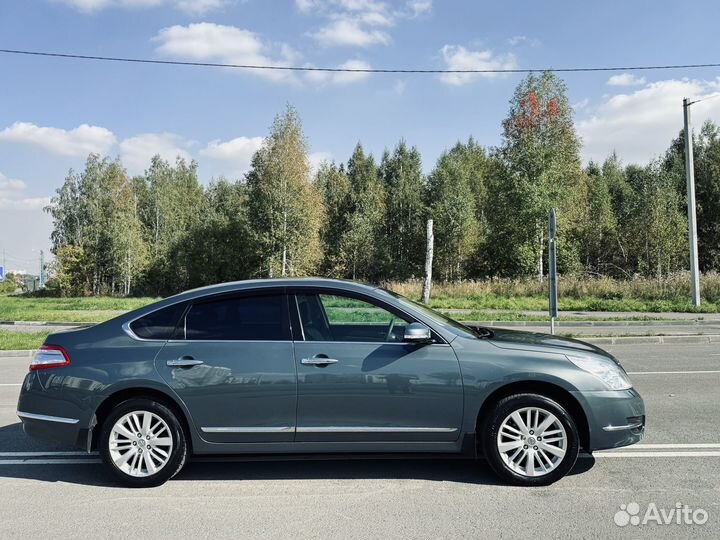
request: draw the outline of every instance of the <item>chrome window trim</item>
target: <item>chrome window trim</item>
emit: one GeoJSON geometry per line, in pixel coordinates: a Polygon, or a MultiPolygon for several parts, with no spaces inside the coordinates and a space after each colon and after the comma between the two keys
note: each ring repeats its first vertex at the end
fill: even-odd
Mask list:
{"type": "Polygon", "coordinates": [[[205,433],[277,433],[294,432],[295,428],[292,426],[280,426],[276,427],[201,427],[201,430],[205,433]]]}
{"type": "Polygon", "coordinates": [[[458,428],[442,427],[410,427],[380,426],[376,427],[368,426],[319,426],[311,427],[299,426],[295,429],[297,433],[429,433],[433,432],[442,433],[449,433],[456,432],[458,428]]]}
{"type": "Polygon", "coordinates": [[[28,419],[45,421],[58,423],[69,424],[77,424],[79,421],[79,419],[61,417],[39,414],[20,411],[18,410],[15,414],[20,418],[24,418],[28,419]]]}
{"type": "Polygon", "coordinates": [[[642,427],[644,425],[641,423],[632,424],[617,426],[610,425],[603,427],[603,431],[610,432],[637,429],[642,427]]]}

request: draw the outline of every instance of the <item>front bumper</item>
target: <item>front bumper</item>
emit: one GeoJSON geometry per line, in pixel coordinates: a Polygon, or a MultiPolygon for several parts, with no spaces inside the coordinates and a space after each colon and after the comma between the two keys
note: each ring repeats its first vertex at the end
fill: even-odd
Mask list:
{"type": "Polygon", "coordinates": [[[619,391],[577,392],[573,393],[584,409],[588,423],[589,437],[589,446],[588,451],[616,448],[634,444],[643,439],[645,432],[645,409],[643,399],[634,388],[629,390],[619,391]]]}

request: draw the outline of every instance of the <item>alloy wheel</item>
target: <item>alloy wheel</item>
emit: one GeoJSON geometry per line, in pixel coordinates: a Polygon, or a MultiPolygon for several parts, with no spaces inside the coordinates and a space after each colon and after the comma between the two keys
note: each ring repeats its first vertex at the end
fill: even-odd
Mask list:
{"type": "Polygon", "coordinates": [[[496,444],[500,455],[506,466],[516,473],[529,477],[537,477],[546,475],[556,469],[560,464],[565,456],[568,445],[568,438],[565,428],[558,418],[548,410],[538,407],[526,407],[517,410],[508,415],[502,423],[498,432],[496,444]]]}
{"type": "Polygon", "coordinates": [[[140,411],[129,412],[117,420],[113,426],[110,435],[108,448],[111,459],[117,468],[128,475],[135,477],[146,477],[155,474],[165,467],[170,459],[173,447],[173,438],[168,424],[158,415],[148,411],[140,411]]]}

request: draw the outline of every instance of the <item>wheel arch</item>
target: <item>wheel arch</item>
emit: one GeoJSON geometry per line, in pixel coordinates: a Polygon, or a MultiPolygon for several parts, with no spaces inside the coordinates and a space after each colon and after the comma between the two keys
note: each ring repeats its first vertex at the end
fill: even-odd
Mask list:
{"type": "Polygon", "coordinates": [[[137,398],[148,398],[163,404],[169,408],[175,413],[183,428],[188,447],[188,452],[192,454],[192,433],[188,417],[185,411],[178,401],[167,393],[155,388],[147,386],[121,388],[110,394],[101,402],[97,408],[93,417],[93,425],[89,431],[88,446],[88,451],[97,449],[101,431],[104,422],[114,407],[127,400],[137,398]]]}
{"type": "MultiPolygon", "coordinates": [[[[481,439],[482,424],[494,405],[504,398],[510,395],[524,393],[540,394],[556,401],[564,407],[570,413],[578,428],[580,439],[580,447],[586,450],[590,449],[590,433],[588,420],[582,406],[572,394],[564,388],[550,382],[525,380],[512,382],[498,388],[488,395],[482,404],[476,418],[476,425],[477,441],[481,439]]],[[[477,451],[481,451],[480,446],[477,451]]]]}

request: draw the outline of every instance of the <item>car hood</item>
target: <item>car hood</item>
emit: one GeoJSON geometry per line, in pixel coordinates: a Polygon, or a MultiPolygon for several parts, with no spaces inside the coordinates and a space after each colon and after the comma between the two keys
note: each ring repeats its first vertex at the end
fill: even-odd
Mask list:
{"type": "Polygon", "coordinates": [[[590,353],[600,355],[619,363],[611,354],[596,346],[579,340],[540,333],[512,330],[500,328],[486,328],[481,328],[487,334],[484,338],[495,346],[506,349],[527,350],[536,351],[545,350],[549,352],[557,352],[565,354],[574,354],[590,353]]]}

